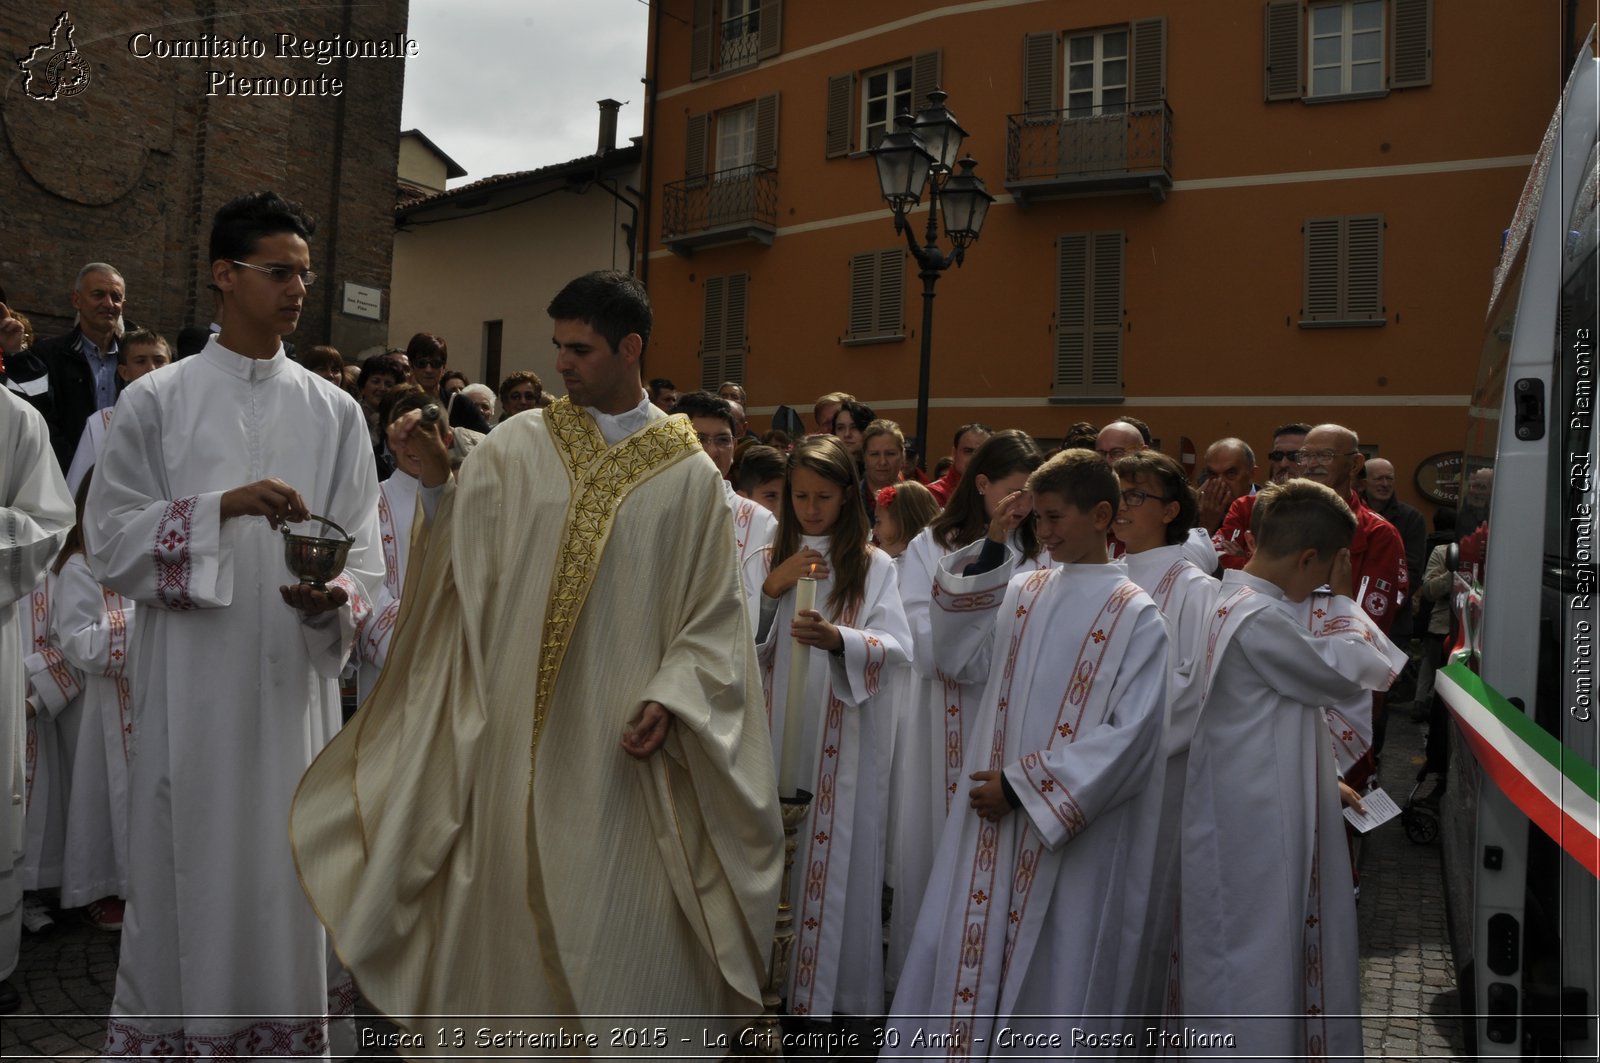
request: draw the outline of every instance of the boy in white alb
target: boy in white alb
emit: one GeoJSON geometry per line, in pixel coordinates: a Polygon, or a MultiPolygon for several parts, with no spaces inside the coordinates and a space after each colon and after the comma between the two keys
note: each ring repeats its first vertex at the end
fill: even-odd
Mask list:
{"type": "Polygon", "coordinates": [[[1357,930],[1333,751],[1321,706],[1388,686],[1394,676],[1386,638],[1359,619],[1352,593],[1349,545],[1357,523],[1345,502],[1324,485],[1297,479],[1263,489],[1254,508],[1255,552],[1243,570],[1226,572],[1208,633],[1201,709],[1191,747],[1183,814],[1179,978],[1168,1005],[1185,1016],[1181,1044],[1189,1052],[1274,1058],[1360,1056],[1362,1052],[1357,930]],[[1320,632],[1308,631],[1299,604],[1325,582],[1334,589],[1320,632]]]}
{"type": "Polygon", "coordinates": [[[139,602],[133,689],[139,746],[129,773],[129,852],[127,908],[105,1055],[326,1055],[332,1037],[353,1042],[354,985],[333,960],[316,915],[299,892],[286,826],[294,784],[341,724],[337,678],[379,575],[376,480],[364,415],[351,396],[287,359],[281,338],[296,328],[312,273],[309,218],[293,204],[266,192],[234,199],[219,209],[210,235],[210,278],[223,294],[223,326],[200,353],[130,384],[119,400],[85,505],[84,537],[91,568],[106,586],[139,602]],[[285,564],[280,525],[307,520],[315,512],[354,536],[343,574],[322,590],[297,582],[285,564]]]}
{"type": "Polygon", "coordinates": [[[1118,482],[1108,463],[1090,451],[1069,450],[1044,463],[1029,479],[1029,489],[1003,500],[990,524],[990,538],[940,560],[936,588],[935,635],[962,676],[988,676],[965,766],[976,785],[947,820],[892,1011],[898,1055],[962,1057],[1005,1054],[1098,1054],[1121,1035],[1140,941],[1159,804],[1168,639],[1158,608],[1107,555],[1106,534],[1119,503],[1118,482]],[[1040,541],[1061,568],[1017,574],[1008,583],[989,565],[1005,552],[1004,536],[1032,507],[1040,541]]]}

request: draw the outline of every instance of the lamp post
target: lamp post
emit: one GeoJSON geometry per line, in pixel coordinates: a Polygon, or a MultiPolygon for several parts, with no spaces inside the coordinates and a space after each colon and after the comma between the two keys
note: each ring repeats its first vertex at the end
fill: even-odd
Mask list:
{"type": "Polygon", "coordinates": [[[920,267],[923,290],[923,312],[916,430],[924,468],[930,453],[927,426],[934,294],[937,280],[944,269],[962,264],[966,249],[977,239],[993,196],[988,193],[981,178],[972,173],[977,163],[970,155],[957,160],[966,133],[943,103],[948,96],[940,89],[928,94],[929,106],[914,117],[908,114],[898,115],[896,131],[886,135],[872,151],[876,159],[881,192],[893,213],[897,233],[904,233],[910,250],[920,267]],[[919,244],[906,213],[921,201],[925,189],[929,198],[925,243],[919,244]],[[949,238],[951,249],[947,254],[938,246],[942,206],[944,235],[949,238]]]}

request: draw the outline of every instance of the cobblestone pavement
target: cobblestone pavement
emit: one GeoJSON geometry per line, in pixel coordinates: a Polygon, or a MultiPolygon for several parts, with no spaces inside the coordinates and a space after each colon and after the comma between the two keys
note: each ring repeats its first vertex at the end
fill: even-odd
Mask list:
{"type": "MultiPolygon", "coordinates": [[[[1445,1059],[1463,1056],[1464,1045],[1455,996],[1454,968],[1446,935],[1438,844],[1413,844],[1396,819],[1366,836],[1361,854],[1362,884],[1360,919],[1364,1025],[1368,1059],[1445,1059]]],[[[6,1059],[59,1059],[97,1055],[103,1043],[106,1013],[115,981],[118,936],[91,928],[77,912],[58,914],[56,929],[44,935],[24,935],[19,967],[12,980],[23,996],[22,1011],[4,1020],[0,1052],[6,1059]]],[[[1396,803],[1404,803],[1422,759],[1422,729],[1397,712],[1391,721],[1380,779],[1396,803]]]]}
{"type": "MultiPolygon", "coordinates": [[[[1369,1059],[1445,1059],[1465,1057],[1465,1042],[1457,999],[1455,971],[1446,927],[1439,843],[1417,844],[1409,840],[1398,818],[1368,833],[1362,843],[1359,918],[1365,1050],[1369,1059]]],[[[1382,787],[1403,808],[1414,786],[1416,773],[1423,762],[1423,725],[1411,722],[1403,711],[1391,712],[1379,776],[1382,787]]],[[[1431,778],[1421,791],[1424,795],[1434,786],[1431,778]]]]}

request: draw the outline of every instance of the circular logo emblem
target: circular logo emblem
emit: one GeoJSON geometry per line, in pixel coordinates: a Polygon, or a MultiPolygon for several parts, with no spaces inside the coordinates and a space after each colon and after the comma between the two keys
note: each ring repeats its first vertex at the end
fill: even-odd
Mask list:
{"type": "Polygon", "coordinates": [[[81,94],[89,84],[91,79],[90,66],[78,50],[73,50],[59,53],[51,59],[46,69],[46,81],[53,88],[56,98],[66,98],[81,94]]]}

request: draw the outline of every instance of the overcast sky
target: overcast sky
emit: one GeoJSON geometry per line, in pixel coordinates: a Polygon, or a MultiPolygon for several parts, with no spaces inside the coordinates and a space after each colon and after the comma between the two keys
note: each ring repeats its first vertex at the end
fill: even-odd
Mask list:
{"type": "Polygon", "coordinates": [[[419,51],[407,60],[401,129],[419,129],[469,173],[451,183],[452,187],[501,173],[538,168],[596,152],[600,98],[623,100],[618,127],[618,144],[643,132],[648,7],[639,0],[411,0],[409,31],[419,51]]]}

